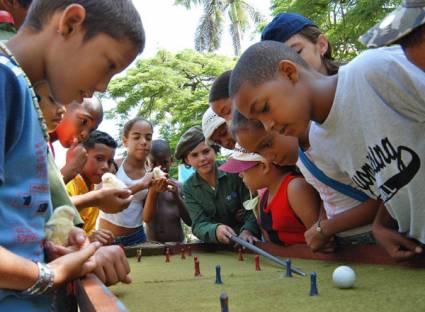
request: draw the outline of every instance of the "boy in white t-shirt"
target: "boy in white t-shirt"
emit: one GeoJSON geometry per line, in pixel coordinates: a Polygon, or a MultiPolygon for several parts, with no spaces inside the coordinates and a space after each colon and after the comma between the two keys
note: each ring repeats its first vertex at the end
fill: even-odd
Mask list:
{"type": "Polygon", "coordinates": [[[408,60],[399,46],[366,51],[345,66],[341,67],[337,76],[324,76],[309,69],[308,65],[291,49],[277,42],[261,42],[252,46],[242,55],[232,73],[230,85],[230,94],[236,106],[245,117],[260,120],[268,131],[274,130],[286,135],[299,137],[304,134],[311,120],[316,123],[317,129],[310,132],[310,144],[315,152],[315,164],[331,178],[341,181],[349,177],[357,187],[371,197],[382,201],[390,214],[397,222],[399,234],[394,238],[379,240],[392,256],[399,259],[407,259],[423,251],[415,240],[425,244],[425,193],[421,190],[425,176],[425,169],[420,166],[425,150],[425,141],[421,138],[425,128],[425,74],[408,60]]]}

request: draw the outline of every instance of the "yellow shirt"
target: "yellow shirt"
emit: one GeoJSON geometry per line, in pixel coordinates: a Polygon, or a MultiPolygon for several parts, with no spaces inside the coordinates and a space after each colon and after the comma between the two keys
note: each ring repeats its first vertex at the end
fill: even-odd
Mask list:
{"type": "MultiPolygon", "coordinates": [[[[99,209],[96,207],[87,207],[79,210],[80,215],[84,222],[84,226],[83,228],[89,236],[95,229],[96,221],[99,214],[99,209]]],[[[70,196],[82,195],[88,193],[94,187],[89,188],[82,177],[78,175],[66,185],[66,189],[70,196]]]]}

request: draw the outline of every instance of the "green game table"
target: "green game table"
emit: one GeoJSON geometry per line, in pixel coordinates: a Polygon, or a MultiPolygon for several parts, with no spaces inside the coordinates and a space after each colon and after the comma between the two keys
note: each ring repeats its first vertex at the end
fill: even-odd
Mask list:
{"type": "Polygon", "coordinates": [[[230,248],[224,249],[201,244],[191,244],[192,256],[185,255],[186,259],[181,259],[181,248],[188,248],[184,245],[167,245],[147,244],[126,249],[131,267],[132,284],[128,285],[121,284],[108,288],[103,285],[93,276],[89,276],[77,282],[77,296],[81,311],[144,311],[148,312],[197,311],[220,311],[219,295],[223,292],[227,293],[229,300],[229,312],[268,311],[357,311],[366,312],[425,311],[425,278],[424,261],[420,259],[405,265],[396,264],[390,260],[379,246],[356,246],[349,249],[343,249],[334,254],[314,254],[304,245],[283,248],[270,244],[260,244],[262,248],[285,259],[290,257],[293,265],[307,273],[306,278],[295,274],[291,278],[285,277],[286,270],[261,256],[261,271],[255,271],[254,255],[244,252],[244,261],[239,261],[237,251],[230,248]],[[333,270],[340,265],[350,265],[358,275],[353,289],[340,289],[334,286],[331,278],[333,270]],[[317,272],[318,296],[310,297],[310,272],[317,272]],[[220,265],[223,284],[219,285],[215,284],[215,265],[220,265]],[[194,277],[194,256],[199,257],[201,277],[194,277]],[[170,263],[165,261],[165,247],[171,251],[170,263]],[[140,247],[142,251],[141,262],[137,261],[136,252],[140,247]]]}

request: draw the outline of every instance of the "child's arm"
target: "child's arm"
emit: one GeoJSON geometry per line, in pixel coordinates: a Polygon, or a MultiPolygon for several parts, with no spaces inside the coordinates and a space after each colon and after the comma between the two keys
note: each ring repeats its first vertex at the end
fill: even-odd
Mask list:
{"type": "Polygon", "coordinates": [[[76,138],[71,147],[67,150],[66,155],[66,162],[64,166],[60,171],[62,175],[65,185],[69,182],[82,171],[87,160],[87,152],[85,148],[84,148],[82,144],[78,144],[78,140],[76,138]]]}
{"type": "Polygon", "coordinates": [[[151,220],[155,212],[155,206],[158,193],[166,191],[167,184],[167,180],[165,179],[161,179],[157,180],[154,180],[151,185],[144,203],[143,212],[142,216],[145,223],[149,223],[151,220]]]}
{"type": "MultiPolygon", "coordinates": [[[[12,253],[0,246],[0,261],[2,264],[0,267],[0,288],[15,290],[20,291],[27,289],[36,283],[39,276],[39,272],[37,264],[29,260],[12,253]]],[[[90,245],[68,255],[60,257],[49,263],[49,266],[54,273],[54,287],[63,284],[63,283],[80,277],[93,271],[96,267],[96,263],[90,259],[93,255],[99,246],[98,244],[90,244],[90,245]]]]}
{"type": "Polygon", "coordinates": [[[119,212],[128,207],[133,197],[128,189],[99,189],[80,195],[72,196],[71,199],[74,205],[80,210],[87,207],[97,207],[103,211],[107,213],[115,213],[119,212]]]}
{"type": "Polygon", "coordinates": [[[141,181],[130,186],[129,187],[130,191],[131,189],[132,194],[134,194],[142,190],[149,188],[149,187],[153,180],[153,173],[151,172],[147,172],[149,173],[146,173],[141,181]]]}
{"type": "Polygon", "coordinates": [[[296,216],[298,217],[308,230],[318,219],[321,205],[321,201],[319,195],[313,187],[305,181],[302,177],[291,180],[289,184],[288,183],[287,194],[289,203],[296,216]]]}
{"type": "Polygon", "coordinates": [[[317,223],[307,230],[305,234],[307,244],[308,244],[313,251],[316,251],[322,247],[334,234],[372,223],[378,210],[379,202],[373,199],[369,199],[364,202],[354,207],[335,216],[331,219],[322,220],[320,226],[322,230],[318,233],[317,228],[317,223]]]}
{"type": "Polygon", "coordinates": [[[407,260],[413,258],[415,255],[423,252],[423,248],[397,231],[397,225],[394,219],[389,214],[382,201],[377,212],[372,228],[375,239],[382,245],[391,257],[399,261],[407,260]]]}
{"type": "MultiPolygon", "coordinates": [[[[203,194],[192,194],[192,191],[184,185],[183,188],[184,200],[192,222],[192,233],[197,237],[207,243],[217,243],[219,242],[218,238],[222,235],[215,235],[218,229],[228,228],[226,225],[217,223],[217,222],[206,214],[200,202],[196,199],[196,195],[201,196],[203,194]]],[[[222,242],[226,243],[225,241],[222,242]]]]}
{"type": "Polygon", "coordinates": [[[180,195],[180,189],[179,184],[174,181],[170,180],[168,180],[168,184],[172,187],[170,190],[174,197],[178,206],[179,211],[181,219],[185,222],[186,225],[190,226],[192,225],[192,221],[191,220],[185,204],[180,195]]]}

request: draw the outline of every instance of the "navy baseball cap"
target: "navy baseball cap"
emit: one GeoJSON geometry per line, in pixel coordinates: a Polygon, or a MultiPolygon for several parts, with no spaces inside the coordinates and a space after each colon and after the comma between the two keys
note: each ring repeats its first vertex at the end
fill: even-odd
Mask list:
{"type": "Polygon", "coordinates": [[[294,13],[280,13],[265,27],[261,35],[261,41],[269,40],[283,42],[287,41],[291,37],[296,34],[305,27],[310,26],[318,27],[311,20],[301,15],[294,13]]]}

